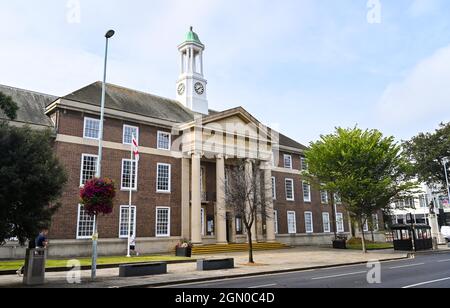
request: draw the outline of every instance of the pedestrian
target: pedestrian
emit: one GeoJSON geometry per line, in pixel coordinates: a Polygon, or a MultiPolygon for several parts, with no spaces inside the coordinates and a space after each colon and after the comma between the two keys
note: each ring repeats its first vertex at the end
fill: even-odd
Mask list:
{"type": "Polygon", "coordinates": [[[139,253],[136,248],[136,238],[133,232],[131,232],[130,235],[130,254],[135,254],[135,256],[139,256],[139,253]]]}
{"type": "MultiPolygon", "coordinates": [[[[48,229],[44,228],[46,229],[42,229],[42,230],[37,237],[33,240],[29,240],[28,247],[30,249],[34,249],[38,248],[45,249],[48,247],[48,237],[47,239],[48,233],[48,229]]],[[[25,266],[21,266],[16,272],[19,277],[20,275],[20,277],[24,275],[24,272],[25,266]]]]}

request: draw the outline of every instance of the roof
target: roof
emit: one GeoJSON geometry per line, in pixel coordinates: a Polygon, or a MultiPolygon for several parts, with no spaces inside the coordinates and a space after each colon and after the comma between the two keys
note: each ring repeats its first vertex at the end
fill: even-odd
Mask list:
{"type": "MultiPolygon", "coordinates": [[[[153,118],[165,120],[177,123],[182,123],[194,120],[194,113],[177,101],[134,90],[107,83],[106,89],[105,106],[111,109],[133,113],[153,118]]],[[[61,98],[64,99],[80,102],[97,106],[101,105],[102,82],[98,81],[61,98]]]]}
{"type": "MultiPolygon", "coordinates": [[[[0,92],[12,97],[13,101],[18,105],[19,109],[17,112],[17,118],[13,121],[33,125],[53,127],[53,124],[49,117],[45,116],[45,107],[58,98],[55,96],[44,94],[3,85],[0,85],[0,92]]],[[[4,113],[0,109],[0,119],[8,119],[4,113]]]]}
{"type": "Polygon", "coordinates": [[[198,35],[193,31],[193,27],[191,25],[190,30],[186,35],[185,42],[192,42],[197,43],[203,45],[200,40],[198,35]]]}
{"type": "Polygon", "coordinates": [[[303,145],[292,139],[283,134],[279,133],[279,142],[280,146],[284,146],[298,149],[303,150],[307,150],[308,148],[307,146],[303,145]]]}

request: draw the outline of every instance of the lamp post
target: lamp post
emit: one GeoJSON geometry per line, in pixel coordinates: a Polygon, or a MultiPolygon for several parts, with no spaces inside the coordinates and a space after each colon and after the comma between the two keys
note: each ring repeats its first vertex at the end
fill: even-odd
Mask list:
{"type": "MultiPolygon", "coordinates": [[[[110,30],[105,34],[106,42],[104,62],[104,71],[102,87],[101,106],[101,114],[99,132],[98,162],[97,163],[96,177],[99,178],[101,177],[103,147],[104,118],[105,101],[106,89],[107,61],[108,57],[108,49],[109,39],[113,37],[115,33],[115,30],[110,30]]],[[[91,278],[93,281],[96,277],[97,263],[97,255],[98,233],[98,214],[94,218],[94,232],[92,238],[92,257],[91,278]]]]}

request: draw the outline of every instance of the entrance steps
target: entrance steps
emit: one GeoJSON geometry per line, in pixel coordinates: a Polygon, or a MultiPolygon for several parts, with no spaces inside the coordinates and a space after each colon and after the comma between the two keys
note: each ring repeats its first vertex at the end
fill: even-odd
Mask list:
{"type": "MultiPolygon", "coordinates": [[[[242,244],[234,244],[214,245],[194,246],[192,250],[192,255],[215,254],[227,253],[234,252],[244,252],[248,251],[248,246],[247,242],[242,244]]],[[[279,250],[283,249],[287,249],[290,247],[277,241],[273,243],[253,243],[253,250],[256,251],[279,250]]]]}

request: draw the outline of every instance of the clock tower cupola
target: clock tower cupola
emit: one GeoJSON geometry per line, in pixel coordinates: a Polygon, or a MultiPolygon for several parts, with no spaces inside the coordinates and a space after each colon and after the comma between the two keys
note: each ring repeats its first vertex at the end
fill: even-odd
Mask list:
{"type": "Polygon", "coordinates": [[[205,47],[201,42],[198,36],[191,27],[189,32],[187,34],[184,42],[177,47],[180,53],[180,76],[177,83],[177,100],[190,109],[195,112],[207,115],[209,111],[206,89],[207,85],[207,81],[204,77],[203,64],[203,54],[205,47]]]}

